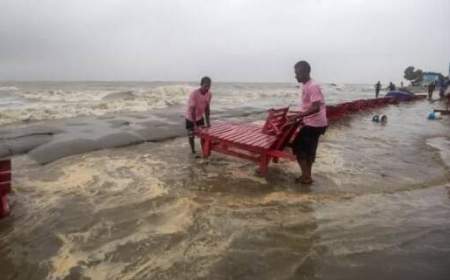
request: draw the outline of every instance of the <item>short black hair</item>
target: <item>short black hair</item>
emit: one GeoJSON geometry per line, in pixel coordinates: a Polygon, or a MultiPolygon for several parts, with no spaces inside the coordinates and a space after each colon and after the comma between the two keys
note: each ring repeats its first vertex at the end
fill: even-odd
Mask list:
{"type": "Polygon", "coordinates": [[[304,60],[297,62],[295,65],[295,69],[299,68],[303,68],[308,73],[312,72],[311,71],[311,67],[310,64],[306,61],[302,61],[304,60]]]}
{"type": "Polygon", "coordinates": [[[200,85],[202,85],[206,83],[212,84],[211,83],[211,78],[207,76],[205,76],[201,78],[201,82],[200,85]]]}

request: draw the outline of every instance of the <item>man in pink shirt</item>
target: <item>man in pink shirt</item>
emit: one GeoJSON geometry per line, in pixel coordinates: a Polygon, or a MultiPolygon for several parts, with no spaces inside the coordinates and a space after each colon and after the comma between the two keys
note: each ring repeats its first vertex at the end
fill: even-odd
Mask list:
{"type": "Polygon", "coordinates": [[[209,117],[210,113],[210,104],[212,96],[209,90],[211,85],[211,79],[205,76],[201,80],[201,86],[197,89],[192,92],[189,97],[187,109],[185,114],[186,122],[186,128],[188,132],[189,143],[191,148],[192,154],[196,155],[195,154],[195,144],[194,139],[197,128],[205,125],[205,120],[208,128],[210,125],[209,117]]]}
{"type": "Polygon", "coordinates": [[[310,74],[311,68],[308,62],[304,61],[300,61],[294,66],[297,81],[304,84],[300,98],[301,99],[299,116],[302,120],[304,125],[296,137],[293,143],[293,149],[302,172],[302,176],[296,179],[296,182],[309,185],[313,182],[311,174],[312,166],[316,156],[316,152],[320,135],[324,134],[328,125],[326,114],[326,107],[324,97],[320,87],[316,82],[311,79],[310,74]]]}

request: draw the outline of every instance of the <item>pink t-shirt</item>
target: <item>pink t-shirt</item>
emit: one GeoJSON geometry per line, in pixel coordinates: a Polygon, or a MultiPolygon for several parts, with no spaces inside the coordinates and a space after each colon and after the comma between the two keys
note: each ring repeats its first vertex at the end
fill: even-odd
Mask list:
{"type": "Polygon", "coordinates": [[[326,114],[326,109],[325,100],[320,87],[316,82],[310,79],[309,81],[304,84],[300,98],[301,100],[300,111],[305,112],[311,107],[314,102],[320,101],[320,111],[318,112],[304,117],[303,121],[306,126],[317,127],[324,127],[328,125],[326,114]]]}
{"type": "Polygon", "coordinates": [[[185,116],[187,120],[193,121],[192,118],[192,108],[195,107],[195,116],[196,120],[195,121],[198,121],[203,118],[203,116],[205,113],[206,107],[210,104],[212,96],[210,91],[209,91],[204,94],[201,93],[200,89],[196,89],[189,95],[187,110],[185,116]]]}

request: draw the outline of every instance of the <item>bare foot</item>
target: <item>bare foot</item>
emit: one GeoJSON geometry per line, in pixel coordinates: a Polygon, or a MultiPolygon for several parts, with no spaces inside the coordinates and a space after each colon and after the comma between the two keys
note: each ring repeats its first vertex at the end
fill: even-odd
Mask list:
{"type": "Polygon", "coordinates": [[[295,178],[294,182],[298,184],[299,183],[301,183],[303,179],[303,174],[302,176],[295,178]]]}
{"type": "Polygon", "coordinates": [[[311,185],[313,182],[312,178],[307,178],[303,177],[303,175],[295,179],[295,183],[299,183],[305,185],[311,185]]]}
{"type": "Polygon", "coordinates": [[[303,185],[311,185],[313,182],[312,178],[304,178],[299,182],[303,185]]]}

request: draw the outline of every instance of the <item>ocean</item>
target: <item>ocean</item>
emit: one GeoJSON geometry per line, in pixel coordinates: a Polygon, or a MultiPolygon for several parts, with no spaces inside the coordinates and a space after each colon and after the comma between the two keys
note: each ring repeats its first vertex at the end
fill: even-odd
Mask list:
{"type": "MultiPolygon", "coordinates": [[[[185,105],[188,93],[197,87],[197,83],[187,82],[50,82],[0,82],[0,124],[5,124],[26,121],[48,120],[86,116],[95,116],[131,112],[148,112],[155,109],[162,109],[185,105]]],[[[270,83],[214,83],[212,90],[214,96],[213,105],[216,110],[244,110],[249,109],[266,110],[267,108],[287,105],[296,106],[298,97],[296,84],[270,83]]],[[[370,97],[374,96],[372,85],[326,84],[324,86],[327,93],[327,100],[331,103],[352,99],[370,97]]]]}
{"type": "MultiPolygon", "coordinates": [[[[308,187],[294,184],[300,170],[295,162],[283,161],[269,166],[268,177],[256,176],[254,163],[214,153],[209,159],[196,159],[191,156],[184,130],[184,111],[189,92],[199,85],[190,82],[0,82],[0,157],[11,157],[13,162],[12,215],[0,221],[0,279],[450,279],[450,117],[429,121],[426,116],[434,109],[446,107],[441,100],[422,100],[383,107],[351,115],[331,124],[320,142],[317,159],[313,169],[314,184],[308,187]],[[371,122],[374,114],[384,114],[389,118],[386,124],[371,122]]],[[[212,122],[227,121],[257,122],[264,119],[267,108],[297,105],[299,88],[293,83],[212,83],[212,122]]],[[[374,97],[374,85],[354,84],[321,84],[328,104],[374,97]]]]}

